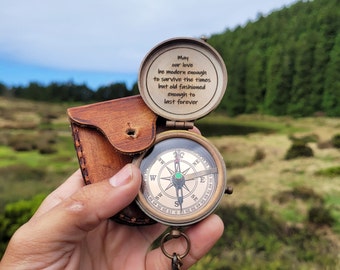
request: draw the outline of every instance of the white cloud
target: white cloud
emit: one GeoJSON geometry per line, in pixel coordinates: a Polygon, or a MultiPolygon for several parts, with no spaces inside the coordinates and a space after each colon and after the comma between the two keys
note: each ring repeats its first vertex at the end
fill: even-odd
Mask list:
{"type": "Polygon", "coordinates": [[[143,57],[155,44],[170,37],[183,36],[193,36],[197,37],[204,34],[216,33],[246,22],[250,18],[254,19],[258,12],[266,13],[275,8],[280,8],[284,4],[295,2],[291,0],[273,0],[269,1],[257,0],[212,0],[208,1],[192,0],[145,0],[127,0],[123,1],[101,0],[2,0],[0,6],[0,57],[43,66],[65,69],[136,72],[143,57]]]}

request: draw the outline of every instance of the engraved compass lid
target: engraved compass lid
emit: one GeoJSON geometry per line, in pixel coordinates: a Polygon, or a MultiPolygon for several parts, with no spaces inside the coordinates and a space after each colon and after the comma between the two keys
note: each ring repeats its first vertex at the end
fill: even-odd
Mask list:
{"type": "Polygon", "coordinates": [[[165,41],[157,45],[146,55],[141,64],[139,72],[138,84],[141,96],[149,108],[157,114],[169,120],[188,121],[198,119],[206,115],[218,106],[225,92],[227,84],[227,71],[223,60],[216,50],[202,39],[186,38],[174,38],[165,41]]]}

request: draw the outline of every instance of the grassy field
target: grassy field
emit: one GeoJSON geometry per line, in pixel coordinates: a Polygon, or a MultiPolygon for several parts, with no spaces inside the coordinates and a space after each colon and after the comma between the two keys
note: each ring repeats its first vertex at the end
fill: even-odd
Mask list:
{"type": "MultiPolygon", "coordinates": [[[[228,136],[210,137],[211,141],[218,147],[229,167],[229,178],[235,190],[234,194],[226,199],[226,203],[240,204],[247,203],[255,205],[259,205],[264,202],[268,202],[268,207],[280,213],[290,221],[302,221],[306,208],[310,202],[302,204],[297,200],[290,200],[280,203],[279,196],[284,192],[288,193],[298,189],[308,191],[315,197],[323,198],[326,205],[333,209],[340,218],[340,175],[330,176],[322,176],[317,173],[322,170],[340,165],[340,150],[330,146],[321,149],[319,145],[326,145],[334,135],[340,133],[340,119],[310,118],[297,119],[250,116],[242,116],[231,120],[240,123],[252,123],[255,127],[257,121],[261,127],[266,126],[274,130],[267,133],[253,133],[242,136],[228,136]],[[307,144],[313,149],[314,157],[289,160],[284,159],[286,153],[292,143],[290,136],[301,137],[312,136],[318,140],[307,144]]],[[[205,121],[214,121],[214,117],[205,121]]],[[[340,228],[338,223],[339,233],[340,228]]]]}
{"type": "MultiPolygon", "coordinates": [[[[328,206],[337,218],[335,229],[340,234],[340,175],[323,176],[317,173],[325,169],[339,167],[340,161],[340,150],[330,146],[329,142],[334,135],[340,133],[340,120],[327,118],[309,118],[297,119],[260,116],[251,116],[247,115],[227,120],[224,116],[218,121],[225,121],[271,129],[266,132],[258,132],[240,136],[227,136],[209,137],[222,154],[229,169],[229,182],[234,188],[234,194],[225,199],[226,204],[246,204],[259,205],[266,203],[270,209],[282,216],[289,222],[305,222],[307,210],[314,204],[319,204],[321,199],[327,208],[328,206]],[[288,138],[293,137],[300,138],[311,136],[316,140],[307,144],[313,150],[314,156],[310,158],[299,158],[291,160],[285,160],[285,154],[293,142],[288,138]],[[298,194],[294,197],[293,192],[306,193],[305,197],[310,196],[310,199],[302,201],[298,194]],[[283,198],[284,194],[288,198],[283,198]]],[[[213,117],[203,121],[208,123],[219,118],[213,117]]],[[[303,198],[304,194],[299,194],[303,198]]]]}
{"type": "Polygon", "coordinates": [[[77,168],[77,161],[74,150],[66,112],[67,105],[59,104],[59,105],[39,103],[23,100],[15,100],[0,98],[0,212],[6,203],[16,201],[20,199],[27,199],[31,198],[38,193],[46,193],[52,190],[77,168]]]}
{"type": "MultiPolygon", "coordinates": [[[[225,222],[226,230],[218,249],[223,251],[223,256],[219,255],[214,269],[340,269],[340,150],[331,146],[330,141],[334,135],[340,133],[340,119],[322,118],[308,118],[294,119],[286,117],[276,117],[253,115],[239,116],[232,119],[217,115],[213,115],[197,122],[203,132],[216,134],[209,138],[222,154],[228,169],[228,184],[233,187],[234,193],[223,200],[221,214],[225,222]],[[284,159],[293,142],[292,138],[312,138],[307,144],[312,150],[315,156],[307,158],[284,159]],[[250,132],[240,135],[239,130],[247,131],[244,126],[251,127],[250,132]],[[298,231],[299,236],[294,235],[290,231],[298,231]],[[228,262],[221,266],[221,261],[228,262]]],[[[205,268],[214,263],[214,257],[209,257],[205,268]]],[[[204,269],[200,266],[196,269],[204,269]]]]}
{"type": "MultiPolygon", "coordinates": [[[[228,185],[233,187],[234,193],[225,197],[223,200],[219,212],[224,219],[227,231],[215,249],[196,266],[195,269],[336,269],[340,267],[340,175],[338,170],[331,174],[329,168],[340,168],[340,150],[332,147],[330,140],[336,134],[340,133],[340,118],[313,117],[294,119],[288,117],[245,115],[232,118],[215,114],[198,121],[197,124],[204,135],[221,151],[228,169],[228,185]],[[292,139],[309,138],[307,145],[313,150],[314,157],[285,160],[286,153],[292,144],[292,139]],[[287,239],[301,239],[297,237],[291,237],[291,230],[305,233],[304,242],[290,242],[287,239]],[[297,253],[301,250],[306,252],[298,258],[292,253],[297,253]],[[298,247],[296,243],[303,243],[304,247],[298,247]],[[333,221],[327,224],[327,217],[333,221]],[[277,238],[279,234],[286,236],[282,238],[277,238]],[[263,229],[268,230],[268,237],[263,229]],[[273,235],[270,236],[270,230],[273,230],[273,235]],[[323,248],[325,251],[322,252],[318,249],[323,248]],[[288,265],[283,267],[283,261],[288,265]]],[[[23,199],[31,199],[36,194],[46,194],[57,186],[78,167],[66,113],[69,104],[45,104],[21,100],[0,99],[0,213],[3,211],[5,204],[23,199]]]]}

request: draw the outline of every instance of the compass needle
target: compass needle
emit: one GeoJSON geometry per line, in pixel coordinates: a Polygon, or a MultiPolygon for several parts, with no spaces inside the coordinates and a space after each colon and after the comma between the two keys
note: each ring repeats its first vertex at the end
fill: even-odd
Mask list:
{"type": "Polygon", "coordinates": [[[196,178],[197,178],[211,174],[216,174],[218,172],[217,169],[218,168],[212,168],[210,169],[209,169],[201,171],[186,175],[186,181],[195,179],[196,178]]]}
{"type": "Polygon", "coordinates": [[[184,211],[183,210],[182,206],[183,204],[183,192],[181,188],[178,189],[176,188],[177,201],[179,205],[180,209],[180,212],[184,211]]]}

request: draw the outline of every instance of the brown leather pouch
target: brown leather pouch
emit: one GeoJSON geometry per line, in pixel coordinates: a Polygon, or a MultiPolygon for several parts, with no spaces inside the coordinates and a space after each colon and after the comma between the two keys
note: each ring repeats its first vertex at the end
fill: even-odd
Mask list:
{"type": "MultiPolygon", "coordinates": [[[[70,121],[76,150],[82,175],[86,184],[95,183],[109,178],[119,171],[124,165],[132,161],[134,155],[144,152],[147,149],[153,144],[156,134],[156,125],[157,115],[152,112],[145,104],[140,95],[134,96],[71,108],[68,109],[68,114],[70,121]]],[[[130,225],[145,225],[155,223],[148,217],[133,203],[113,218],[118,222],[130,225]]]]}

